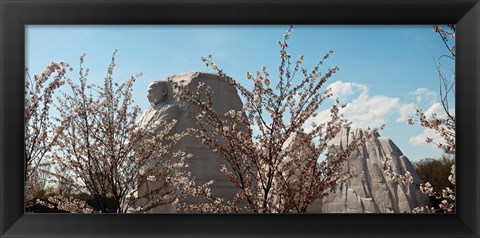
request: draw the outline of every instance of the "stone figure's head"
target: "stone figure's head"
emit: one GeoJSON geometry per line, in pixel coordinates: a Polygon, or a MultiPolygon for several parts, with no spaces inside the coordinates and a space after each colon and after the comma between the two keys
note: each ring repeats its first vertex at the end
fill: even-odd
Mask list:
{"type": "Polygon", "coordinates": [[[147,97],[149,101],[152,106],[156,105],[161,102],[166,100],[168,92],[167,85],[168,87],[168,82],[166,81],[160,80],[162,81],[154,81],[149,85],[147,93],[147,97]]]}

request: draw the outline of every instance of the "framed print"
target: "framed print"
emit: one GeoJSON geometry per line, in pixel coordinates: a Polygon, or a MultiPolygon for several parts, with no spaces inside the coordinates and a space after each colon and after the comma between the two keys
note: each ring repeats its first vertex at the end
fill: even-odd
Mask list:
{"type": "Polygon", "coordinates": [[[106,0],[102,1],[36,1],[0,0],[1,21],[0,196],[0,237],[148,237],[199,237],[222,236],[245,237],[437,237],[476,237],[480,236],[478,163],[480,6],[477,0],[455,1],[223,1],[106,0]]]}

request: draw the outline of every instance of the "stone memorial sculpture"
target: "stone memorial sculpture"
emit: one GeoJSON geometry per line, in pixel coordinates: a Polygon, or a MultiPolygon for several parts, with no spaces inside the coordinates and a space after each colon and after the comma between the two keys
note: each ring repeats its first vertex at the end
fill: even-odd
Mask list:
{"type": "MultiPolygon", "coordinates": [[[[382,137],[377,133],[364,144],[352,153],[344,165],[343,170],[348,172],[354,176],[336,189],[335,193],[331,193],[321,201],[312,204],[308,212],[313,213],[411,213],[413,208],[428,205],[429,201],[428,197],[420,191],[419,187],[420,179],[409,159],[404,155],[391,139],[382,137]],[[406,185],[399,181],[388,181],[384,168],[383,162],[387,156],[391,158],[391,165],[394,172],[398,174],[404,174],[407,170],[412,175],[414,184],[406,185]]],[[[342,149],[348,144],[352,137],[352,131],[357,138],[361,137],[363,133],[363,129],[344,128],[331,143],[338,149],[342,149]]]]}
{"type": "MultiPolygon", "coordinates": [[[[377,133],[355,151],[344,164],[343,170],[355,176],[337,188],[335,192],[311,204],[307,212],[312,213],[396,213],[411,212],[413,208],[428,205],[428,197],[418,189],[419,178],[413,166],[407,158],[390,139],[382,137],[377,133]],[[383,161],[387,156],[392,158],[392,169],[398,174],[403,174],[408,170],[413,177],[414,185],[405,185],[400,182],[389,182],[383,168],[383,161]]],[[[171,133],[180,133],[189,128],[199,128],[196,119],[200,109],[174,97],[172,82],[188,87],[192,91],[196,91],[198,83],[203,83],[205,87],[210,87],[213,93],[212,97],[213,107],[220,119],[225,119],[224,114],[232,109],[238,111],[242,110],[242,102],[235,88],[215,74],[196,72],[191,72],[172,76],[150,83],[148,91],[148,99],[151,105],[143,114],[139,121],[140,125],[150,125],[149,133],[155,134],[166,123],[176,120],[176,125],[172,128],[171,133]]],[[[239,190],[228,179],[220,170],[221,166],[228,164],[194,136],[189,135],[184,137],[173,147],[171,151],[182,151],[193,156],[186,159],[189,171],[197,184],[203,184],[213,180],[211,187],[212,195],[225,200],[231,200],[239,190]]],[[[362,137],[363,129],[344,128],[331,143],[336,149],[343,149],[349,143],[352,131],[356,137],[362,137]]],[[[152,209],[148,212],[159,213],[171,213],[176,212],[175,206],[169,204],[152,209]]],[[[180,201],[188,204],[194,204],[205,201],[202,197],[189,197],[180,201]]],[[[143,187],[139,189],[139,194],[146,194],[156,183],[150,182],[143,187]]],[[[298,135],[294,135],[290,140],[293,144],[298,135]]]]}
{"type": "MultiPolygon", "coordinates": [[[[152,136],[160,132],[168,122],[169,124],[178,117],[179,111],[179,106],[169,98],[168,88],[169,86],[167,81],[153,81],[148,87],[147,96],[150,106],[147,110],[143,112],[142,116],[137,123],[140,127],[147,127],[148,132],[147,137],[152,136]]],[[[146,180],[142,186],[138,188],[138,195],[142,196],[158,189],[164,181],[160,180],[154,181],[146,180]]],[[[151,209],[147,212],[156,213],[175,213],[175,207],[170,204],[166,205],[158,206],[151,209]]],[[[154,166],[153,164],[148,166],[154,166]]],[[[176,125],[172,128],[174,129],[176,125]]],[[[169,134],[173,132],[172,130],[169,134]]]]}
{"type": "MultiPolygon", "coordinates": [[[[231,110],[242,111],[242,103],[235,88],[215,74],[196,72],[189,72],[168,77],[162,80],[152,82],[149,87],[148,92],[148,98],[152,105],[143,113],[142,117],[138,122],[143,125],[151,124],[150,133],[154,133],[165,123],[175,119],[177,124],[172,128],[171,133],[179,133],[184,131],[188,128],[198,128],[196,117],[200,111],[197,107],[189,104],[179,99],[174,97],[172,83],[173,82],[186,86],[192,91],[196,91],[198,83],[201,82],[207,87],[211,87],[213,93],[212,96],[213,107],[218,116],[222,119],[227,111],[231,110]]],[[[210,186],[213,196],[227,200],[232,199],[239,190],[229,180],[220,170],[222,165],[227,163],[194,136],[189,135],[182,138],[171,150],[176,151],[180,150],[193,156],[186,159],[189,171],[197,184],[203,184],[213,180],[213,184],[210,186]]],[[[172,205],[159,207],[150,211],[156,213],[171,213],[176,211],[172,205]]],[[[188,204],[193,204],[204,201],[202,197],[189,197],[180,202],[188,204]]],[[[148,191],[148,186],[154,186],[154,183],[150,183],[144,188],[140,188],[139,195],[148,191]]]]}
{"type": "Polygon", "coordinates": [[[179,110],[179,106],[170,100],[168,100],[168,89],[169,83],[166,81],[154,81],[148,86],[147,96],[150,106],[146,111],[142,113],[142,116],[138,122],[140,126],[147,126],[151,127],[150,133],[154,133],[160,129],[160,124],[166,123],[170,122],[178,116],[179,110]]]}

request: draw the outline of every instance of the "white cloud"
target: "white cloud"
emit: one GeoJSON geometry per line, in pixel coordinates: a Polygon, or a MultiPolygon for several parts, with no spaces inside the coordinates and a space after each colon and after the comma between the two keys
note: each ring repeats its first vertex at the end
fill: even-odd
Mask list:
{"type": "Polygon", "coordinates": [[[331,89],[334,98],[338,97],[340,98],[344,98],[354,94],[360,92],[368,91],[368,87],[364,85],[356,83],[347,82],[343,82],[339,80],[331,84],[327,87],[331,89]]]}
{"type": "MultiPolygon", "coordinates": [[[[348,82],[337,81],[327,86],[332,89],[333,98],[339,97],[342,102],[346,102],[347,106],[339,111],[352,123],[352,126],[364,128],[369,127],[380,127],[381,125],[386,123],[389,116],[396,111],[395,109],[399,107],[399,98],[393,98],[381,95],[369,96],[369,89],[366,85],[348,82]],[[353,100],[348,100],[349,98],[353,98],[353,100]]],[[[310,129],[311,121],[319,124],[329,120],[330,118],[330,113],[328,109],[327,110],[320,112],[316,118],[307,121],[306,130],[310,129]]]]}
{"type": "MultiPolygon", "coordinates": [[[[425,127],[423,132],[417,135],[410,138],[409,142],[414,145],[429,144],[436,147],[436,145],[431,143],[427,143],[426,140],[427,137],[432,138],[434,142],[439,143],[445,143],[445,140],[438,134],[432,129],[426,128],[425,127]]],[[[426,110],[425,111],[425,116],[429,117],[433,114],[435,113],[436,114],[438,118],[446,118],[447,116],[441,103],[434,103],[426,110]]],[[[450,114],[455,115],[455,110],[454,108],[450,110],[450,114]]]]}
{"type": "Polygon", "coordinates": [[[303,127],[306,132],[308,133],[308,132],[312,131],[313,127],[312,128],[312,123],[320,124],[328,121],[329,119],[330,121],[330,114],[329,110],[325,110],[320,112],[319,112],[317,116],[313,118],[313,117],[310,118],[305,122],[303,127]]]}
{"type": "Polygon", "coordinates": [[[378,127],[386,123],[387,117],[393,113],[398,106],[399,102],[399,98],[393,98],[381,95],[371,97],[365,90],[359,97],[348,103],[346,108],[342,112],[345,116],[347,118],[352,122],[352,126],[357,127],[378,127]]]}
{"type": "Polygon", "coordinates": [[[441,104],[442,103],[434,103],[425,111],[425,115],[428,117],[432,115],[432,114],[436,114],[439,118],[445,118],[446,116],[446,114],[441,104]]]}
{"type": "MultiPolygon", "coordinates": [[[[384,124],[394,121],[398,123],[404,123],[410,116],[415,115],[415,108],[417,107],[415,103],[402,103],[399,98],[382,95],[370,95],[368,86],[362,84],[349,82],[337,81],[326,87],[332,89],[333,99],[339,97],[341,101],[347,103],[347,106],[339,111],[352,123],[352,126],[364,128],[369,127],[379,127],[384,124]]],[[[436,93],[425,88],[419,88],[408,94],[415,97],[416,102],[422,102],[436,100],[436,93]]],[[[311,122],[318,124],[328,121],[330,117],[329,109],[319,112],[318,116],[310,119],[306,122],[305,127],[307,131],[311,130],[311,122]]],[[[445,116],[441,104],[432,102],[431,106],[424,112],[428,116],[434,113],[441,117],[445,116]]],[[[424,132],[411,138],[410,143],[415,144],[424,143],[426,137],[435,136],[430,132],[424,132]]]]}
{"type": "Polygon", "coordinates": [[[399,105],[399,109],[398,109],[400,116],[400,117],[396,119],[396,122],[401,123],[405,121],[411,116],[415,114],[415,107],[416,105],[412,103],[408,103],[410,104],[403,104],[399,105]]]}
{"type": "Polygon", "coordinates": [[[435,147],[436,147],[436,145],[431,143],[427,143],[426,140],[427,137],[432,138],[434,142],[439,142],[443,143],[444,142],[443,138],[436,133],[435,132],[434,130],[427,128],[425,128],[423,132],[415,136],[410,137],[409,141],[412,145],[416,145],[429,144],[435,147]]]}
{"type": "Polygon", "coordinates": [[[407,94],[410,96],[415,97],[416,102],[420,104],[420,103],[424,102],[432,104],[433,103],[437,100],[437,93],[426,88],[418,88],[414,91],[412,91],[407,94]]]}
{"type": "MultiPolygon", "coordinates": [[[[441,118],[446,118],[446,114],[440,102],[436,102],[437,98],[437,94],[433,91],[426,88],[419,88],[414,91],[409,92],[408,95],[414,97],[413,99],[417,102],[415,103],[401,104],[398,109],[399,111],[400,117],[395,120],[399,123],[406,121],[409,116],[415,115],[415,108],[426,108],[424,106],[428,106],[428,109],[424,111],[426,116],[429,117],[434,113],[441,118]],[[417,106],[421,103],[423,106],[417,106]]],[[[451,108],[450,112],[453,116],[455,114],[455,110],[451,108]]]]}

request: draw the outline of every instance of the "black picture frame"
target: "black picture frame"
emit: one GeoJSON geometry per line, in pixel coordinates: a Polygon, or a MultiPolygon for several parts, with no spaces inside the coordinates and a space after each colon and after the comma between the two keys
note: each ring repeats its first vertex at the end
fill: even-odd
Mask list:
{"type": "Polygon", "coordinates": [[[0,0],[1,71],[0,93],[0,237],[233,237],[480,237],[479,219],[479,161],[480,83],[480,5],[478,0],[363,0],[322,0],[277,1],[271,0],[232,0],[228,1],[212,0],[69,0],[0,0]],[[248,214],[237,215],[221,214],[198,215],[162,214],[128,214],[124,215],[106,214],[24,214],[23,193],[23,92],[25,56],[25,27],[30,24],[342,24],[456,24],[457,54],[456,64],[457,92],[456,96],[457,134],[457,199],[456,214],[449,215],[381,214],[342,214],[270,215],[248,214]]]}

